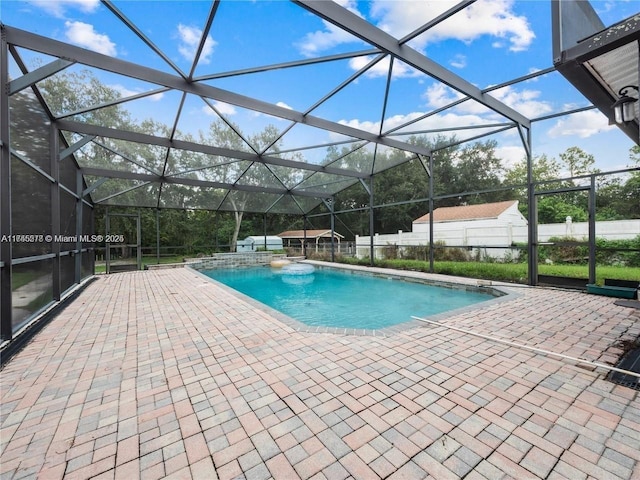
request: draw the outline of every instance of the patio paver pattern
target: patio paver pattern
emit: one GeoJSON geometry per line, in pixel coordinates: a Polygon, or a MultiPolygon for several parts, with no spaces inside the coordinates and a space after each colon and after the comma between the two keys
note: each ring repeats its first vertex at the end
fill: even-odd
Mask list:
{"type": "MultiPolygon", "coordinates": [[[[301,332],[186,268],[100,276],[6,365],[1,374],[0,478],[133,479],[185,478],[206,479],[373,479],[378,478],[495,479],[512,478],[623,479],[640,478],[640,392],[605,381],[606,372],[429,324],[373,337],[301,332]]],[[[618,339],[636,337],[640,330],[640,311],[614,305],[614,299],[558,290],[520,287],[515,299],[452,315],[444,323],[557,352],[601,362],[613,361],[620,352],[613,345],[618,339]]]]}

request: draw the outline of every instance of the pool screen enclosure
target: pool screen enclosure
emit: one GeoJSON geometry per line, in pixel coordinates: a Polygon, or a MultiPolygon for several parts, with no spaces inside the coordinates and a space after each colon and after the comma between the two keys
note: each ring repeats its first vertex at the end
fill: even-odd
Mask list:
{"type": "MultiPolygon", "coordinates": [[[[145,33],[144,20],[130,13],[131,2],[103,0],[99,6],[111,13],[110,27],[125,35],[130,45],[144,46],[146,54],[125,59],[113,53],[99,53],[31,30],[2,23],[0,50],[0,234],[4,240],[0,247],[0,332],[4,340],[10,339],[24,324],[94,273],[93,210],[96,205],[161,209],[197,209],[306,216],[320,207],[332,214],[333,197],[349,187],[360,185],[370,196],[371,217],[374,201],[373,176],[408,162],[421,162],[430,178],[432,151],[412,138],[445,131],[457,134],[457,144],[510,131],[518,138],[528,165],[527,188],[530,200],[535,196],[531,167],[533,123],[593,108],[565,109],[532,119],[494,92],[558,73],[553,66],[506,80],[498,77],[484,88],[430,58],[415,44],[425,35],[473,7],[474,0],[464,0],[403,35],[393,35],[336,2],[304,0],[255,5],[251,2],[211,1],[198,27],[199,39],[193,46],[190,62],[177,62],[165,49],[161,38],[145,33]],[[286,9],[287,15],[313,16],[321,26],[355,40],[327,55],[313,54],[286,59],[276,50],[259,55],[237,55],[242,60],[227,66],[206,59],[211,34],[217,37],[233,8],[256,16],[259,8],[286,9]],[[79,79],[88,72],[88,79],[104,76],[110,84],[135,85],[119,94],[61,100],[55,89],[66,74],[79,79]],[[426,83],[451,92],[446,103],[416,115],[401,110],[396,100],[408,94],[404,82],[426,83]],[[436,128],[428,121],[463,104],[490,113],[491,120],[436,128]],[[154,122],[137,120],[131,115],[117,116],[153,99],[164,114],[154,122]],[[374,127],[344,120],[358,117],[359,100],[363,98],[380,106],[374,127]],[[287,82],[308,82],[308,99],[281,103],[274,92],[286,92],[287,82]],[[225,130],[225,141],[211,142],[199,134],[198,127],[213,120],[225,130]],[[240,112],[250,119],[263,119],[259,127],[238,123],[232,113],[240,112]],[[246,78],[265,78],[259,90],[248,88],[246,78]],[[375,78],[379,88],[367,91],[365,79],[375,78]],[[328,104],[341,105],[341,114],[329,114],[328,104]],[[200,119],[197,128],[188,131],[194,114],[200,119]],[[324,73],[314,78],[313,68],[324,73]]],[[[529,283],[535,283],[536,265],[530,254],[529,283]]],[[[244,41],[261,41],[257,32],[244,31],[244,41]]],[[[577,3],[552,1],[544,8],[555,13],[559,4],[577,3]]],[[[157,2],[164,8],[181,8],[171,2],[157,2]]],[[[535,238],[535,221],[530,222],[530,238],[535,238]]],[[[280,25],[264,25],[265,32],[280,25]]],[[[531,200],[529,218],[535,218],[531,200]]]]}

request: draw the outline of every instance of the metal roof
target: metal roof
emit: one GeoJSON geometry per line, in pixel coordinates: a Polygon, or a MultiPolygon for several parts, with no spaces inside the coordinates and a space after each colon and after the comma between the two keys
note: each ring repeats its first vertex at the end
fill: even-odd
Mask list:
{"type": "MultiPolygon", "coordinates": [[[[637,87],[640,85],[638,72],[639,66],[640,13],[606,28],[591,5],[587,2],[575,0],[553,0],[553,34],[554,64],[558,71],[563,75],[610,120],[611,124],[615,123],[612,105],[620,96],[621,90],[628,85],[636,88],[629,91],[634,98],[638,97],[637,87]]],[[[638,104],[636,101],[636,113],[635,120],[619,126],[635,143],[639,143],[638,104]]]]}

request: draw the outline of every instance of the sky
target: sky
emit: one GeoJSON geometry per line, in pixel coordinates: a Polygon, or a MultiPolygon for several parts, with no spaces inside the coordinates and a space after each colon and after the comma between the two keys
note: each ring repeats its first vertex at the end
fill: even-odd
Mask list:
{"type": "MultiPolygon", "coordinates": [[[[290,69],[279,69],[243,75],[225,76],[225,72],[371,49],[369,45],[290,2],[258,0],[222,0],[193,76],[220,76],[203,81],[209,85],[376,133],[393,129],[460,98],[460,93],[403,63],[394,62],[388,93],[389,58],[384,58],[335,95],[316,106],[317,102],[372,60],[370,55],[290,69]]],[[[4,24],[173,74],[174,66],[189,74],[212,3],[208,1],[112,1],[116,8],[132,21],[142,34],[162,50],[165,60],[151,50],[108,7],[96,0],[1,0],[0,19],[4,24]]],[[[479,89],[487,88],[552,66],[551,13],[550,0],[479,0],[454,16],[410,41],[408,45],[479,89]]],[[[533,124],[533,154],[556,158],[569,147],[576,146],[593,155],[600,170],[610,171],[630,165],[629,150],[634,144],[595,109],[533,124]]],[[[590,105],[559,73],[555,72],[493,91],[491,95],[531,119],[590,105]]],[[[339,1],[343,6],[396,38],[401,38],[457,3],[449,0],[339,1]]],[[[178,125],[181,132],[196,135],[220,115],[239,125],[249,138],[271,125],[284,130],[290,122],[220,102],[205,103],[198,97],[187,97],[178,125]]],[[[505,122],[503,117],[476,102],[467,101],[398,131],[407,133],[420,128],[449,128],[505,122]]],[[[174,92],[151,96],[132,102],[128,108],[136,119],[152,118],[172,126],[181,96],[174,92]]],[[[340,140],[344,137],[302,125],[293,128],[283,139],[285,149],[340,140]]],[[[640,2],[625,0],[591,1],[606,26],[639,12],[640,2]]],[[[94,69],[95,76],[125,96],[152,90],[157,86],[94,69]]],[[[508,166],[523,158],[524,151],[518,134],[513,130],[486,138],[498,141],[498,153],[508,166]]],[[[43,55],[20,51],[28,65],[43,55]]],[[[475,135],[482,130],[459,130],[459,138],[475,135]]]]}

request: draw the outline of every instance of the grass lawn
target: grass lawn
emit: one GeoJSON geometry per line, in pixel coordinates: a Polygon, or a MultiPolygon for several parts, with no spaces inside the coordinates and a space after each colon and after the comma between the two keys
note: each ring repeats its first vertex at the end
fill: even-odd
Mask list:
{"type": "MultiPolygon", "coordinates": [[[[496,263],[435,261],[434,266],[435,273],[457,276],[526,284],[528,280],[527,271],[527,264],[521,263],[496,263]]],[[[596,280],[597,284],[603,284],[605,278],[624,280],[640,281],[640,267],[630,267],[596,266],[596,280]]],[[[588,278],[588,265],[552,265],[540,264],[538,274],[576,278],[588,278]]],[[[376,260],[376,266],[382,267],[429,272],[429,262],[416,260],[376,260]]],[[[368,265],[368,260],[343,259],[348,263],[368,265]]]]}
{"type": "MultiPolygon", "coordinates": [[[[164,256],[160,257],[160,264],[179,263],[183,263],[185,256],[181,255],[179,256],[164,256]]],[[[156,256],[143,256],[142,259],[143,268],[147,265],[153,265],[158,264],[158,260],[156,256]]],[[[96,262],[95,269],[95,273],[106,273],[106,264],[104,261],[100,262],[96,262]]],[[[132,260],[132,263],[135,263],[135,260],[132,260]]]]}
{"type": "MultiPolygon", "coordinates": [[[[495,263],[436,261],[434,265],[435,273],[465,277],[526,284],[528,280],[526,263],[495,263]]],[[[640,281],[640,267],[630,267],[596,266],[597,284],[603,284],[605,278],[624,280],[640,281]]],[[[539,274],[576,278],[588,278],[588,265],[553,265],[539,264],[539,274]]],[[[429,262],[417,260],[376,260],[376,266],[390,268],[429,272],[429,262]]],[[[183,262],[185,256],[169,256],[160,258],[160,264],[183,262]]],[[[337,260],[346,263],[369,265],[368,259],[359,260],[345,257],[337,260]]],[[[157,264],[157,258],[153,256],[145,256],[142,260],[143,265],[152,265],[157,264]]],[[[106,269],[105,262],[96,263],[96,273],[104,273],[106,269]]]]}
{"type": "Polygon", "coordinates": [[[12,272],[12,291],[23,286],[38,278],[39,274],[36,272],[12,272]]]}

